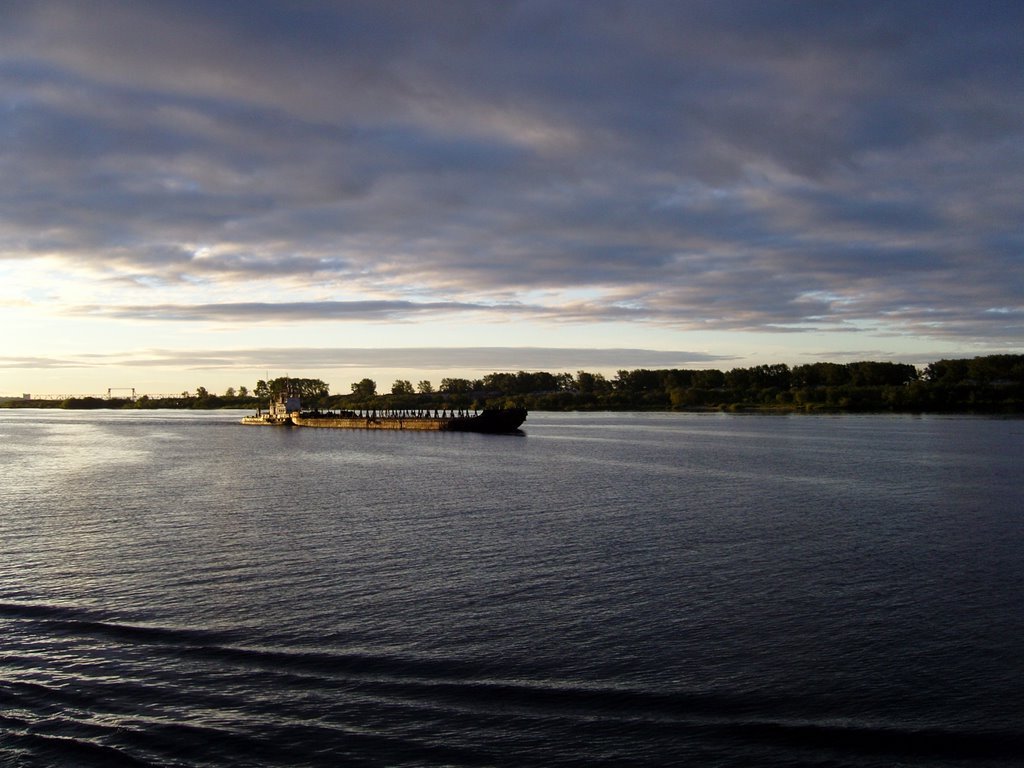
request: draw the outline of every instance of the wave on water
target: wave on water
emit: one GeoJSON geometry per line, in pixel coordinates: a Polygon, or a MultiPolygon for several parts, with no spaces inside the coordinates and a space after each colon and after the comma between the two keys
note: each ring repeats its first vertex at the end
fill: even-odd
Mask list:
{"type": "Polygon", "coordinates": [[[768,756],[837,761],[836,765],[877,765],[896,758],[942,765],[947,761],[982,759],[1010,762],[1024,753],[1024,732],[986,732],[771,716],[792,710],[795,703],[735,693],[672,692],[583,684],[546,678],[505,679],[497,665],[447,658],[421,658],[361,652],[249,647],[235,634],[204,629],[160,627],[114,620],[97,611],[64,606],[2,602],[0,620],[10,640],[4,659],[5,676],[0,685],[0,756],[6,765],[215,765],[226,761],[265,765],[396,764],[505,765],[664,764],[729,747],[733,754],[747,754],[753,762],[768,756]]]}

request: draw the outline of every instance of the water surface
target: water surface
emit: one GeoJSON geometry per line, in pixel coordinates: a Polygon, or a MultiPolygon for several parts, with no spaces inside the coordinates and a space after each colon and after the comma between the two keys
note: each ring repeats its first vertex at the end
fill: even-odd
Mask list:
{"type": "Polygon", "coordinates": [[[676,414],[531,414],[521,436],[240,427],[233,412],[0,412],[0,761],[5,765],[528,765],[648,765],[1011,766],[1024,759],[1024,567],[1023,420],[959,417],[676,414]]]}

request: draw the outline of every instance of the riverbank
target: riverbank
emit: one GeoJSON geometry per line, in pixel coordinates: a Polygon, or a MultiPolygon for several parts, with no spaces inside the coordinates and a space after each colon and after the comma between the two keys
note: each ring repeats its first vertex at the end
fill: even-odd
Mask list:
{"type": "MultiPolygon", "coordinates": [[[[618,413],[629,412],[658,413],[701,413],[802,414],[886,413],[909,414],[1024,415],[1024,402],[1002,402],[946,403],[908,406],[857,404],[830,404],[826,402],[780,403],[733,402],[710,405],[675,406],[655,406],[643,403],[601,404],[564,402],[557,405],[539,404],[528,397],[521,397],[516,400],[525,404],[528,410],[538,412],[618,413]]],[[[225,404],[215,407],[178,402],[152,402],[142,405],[128,401],[103,400],[98,403],[70,403],[66,401],[9,399],[0,401],[0,409],[51,410],[214,410],[248,412],[258,407],[256,402],[247,405],[225,404]]],[[[439,401],[438,408],[452,408],[439,401]]],[[[386,404],[380,407],[381,412],[389,409],[386,404]]]]}
{"type": "Polygon", "coordinates": [[[1024,413],[1024,355],[992,355],[968,360],[941,360],[919,369],[911,365],[887,362],[817,363],[792,367],[780,364],[726,370],[620,370],[613,379],[585,372],[552,374],[544,372],[492,373],[478,380],[443,379],[437,392],[424,380],[415,392],[409,382],[395,381],[391,394],[377,394],[375,381],[367,379],[352,385],[352,394],[329,394],[328,385],[318,379],[284,378],[258,382],[253,391],[261,396],[237,395],[232,388],[224,395],[212,395],[204,388],[172,397],[143,395],[137,398],[65,397],[60,399],[0,398],[0,407],[16,408],[123,409],[252,409],[285,391],[300,396],[304,407],[325,410],[438,410],[522,407],[532,411],[676,411],[683,412],[728,411],[836,413],[1024,413]]]}

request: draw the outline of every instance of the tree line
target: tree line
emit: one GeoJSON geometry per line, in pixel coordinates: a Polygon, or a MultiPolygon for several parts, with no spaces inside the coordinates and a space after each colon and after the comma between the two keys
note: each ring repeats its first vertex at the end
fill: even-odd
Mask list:
{"type": "Polygon", "coordinates": [[[729,369],[644,369],[620,370],[610,379],[599,373],[499,372],[476,379],[445,378],[436,390],[426,381],[414,388],[409,381],[395,380],[390,395],[378,393],[376,382],[368,378],[352,385],[353,393],[344,400],[365,407],[407,407],[443,405],[479,407],[485,404],[516,404],[535,410],[693,410],[716,409],[737,410],[945,412],[964,411],[999,412],[1024,412],[1024,355],[995,355],[976,358],[936,361],[922,368],[905,363],[865,361],[846,363],[819,362],[802,365],[771,364],[729,369]]]}
{"type": "Polygon", "coordinates": [[[783,363],[731,369],[621,369],[612,377],[585,371],[553,373],[540,371],[495,372],[478,379],[443,377],[436,388],[431,381],[394,380],[388,392],[379,392],[377,382],[367,377],[352,384],[349,394],[331,394],[327,383],[319,379],[282,377],[256,383],[255,388],[229,388],[220,396],[200,387],[179,397],[126,399],[78,398],[61,401],[12,401],[8,405],[77,408],[192,408],[255,407],[283,393],[296,394],[307,408],[481,408],[491,406],[518,405],[534,410],[755,410],[941,412],[1024,412],[1024,355],[1005,354],[963,359],[942,359],[921,368],[905,363],[863,361],[848,363],[819,362],[791,367],[783,363]]]}

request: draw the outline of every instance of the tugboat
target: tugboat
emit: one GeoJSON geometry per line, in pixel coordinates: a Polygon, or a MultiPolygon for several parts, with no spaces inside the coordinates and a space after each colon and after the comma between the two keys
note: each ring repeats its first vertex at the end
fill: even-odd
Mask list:
{"type": "Polygon", "coordinates": [[[294,426],[290,413],[299,411],[301,406],[299,398],[293,394],[283,393],[275,400],[271,400],[265,413],[258,409],[255,415],[243,417],[240,424],[247,425],[278,426],[294,426]]]}

